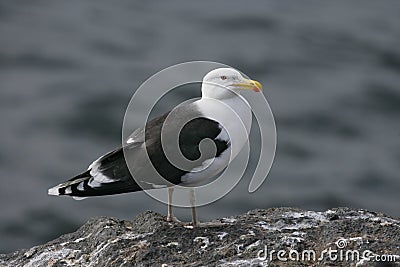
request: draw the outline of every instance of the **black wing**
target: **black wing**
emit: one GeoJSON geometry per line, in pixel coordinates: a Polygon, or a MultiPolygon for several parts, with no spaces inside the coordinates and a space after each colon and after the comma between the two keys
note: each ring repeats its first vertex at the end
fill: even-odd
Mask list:
{"type": "MultiPolygon", "coordinates": [[[[67,195],[79,197],[95,196],[116,194],[139,191],[145,189],[150,189],[155,188],[155,183],[151,182],[151,177],[144,175],[149,168],[144,157],[146,150],[152,164],[158,173],[170,183],[161,183],[157,179],[156,186],[168,186],[181,183],[181,177],[189,172],[180,169],[171,164],[166,157],[163,151],[161,143],[161,130],[169,112],[153,120],[146,124],[146,132],[143,128],[135,131],[123,148],[119,148],[104,155],[92,163],[87,171],[49,190],[49,194],[60,195],[67,195]],[[139,185],[132,176],[125,161],[124,149],[129,154],[130,166],[136,177],[136,170],[141,179],[142,183],[139,185]]],[[[201,156],[199,148],[200,141],[206,138],[213,139],[217,149],[216,156],[218,156],[229,147],[229,141],[216,139],[222,129],[217,121],[201,117],[200,112],[198,117],[185,124],[179,135],[179,145],[183,155],[190,160],[196,160],[201,156]]]]}

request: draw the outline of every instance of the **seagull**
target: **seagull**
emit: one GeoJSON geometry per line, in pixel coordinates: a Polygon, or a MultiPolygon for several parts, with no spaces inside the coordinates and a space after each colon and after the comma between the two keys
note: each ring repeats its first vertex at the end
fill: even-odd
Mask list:
{"type": "MultiPolygon", "coordinates": [[[[246,78],[238,70],[231,68],[217,68],[207,73],[203,78],[201,89],[202,95],[199,100],[182,104],[163,115],[147,122],[145,126],[134,131],[120,147],[102,156],[89,165],[87,170],[65,182],[53,187],[48,190],[48,195],[64,195],[79,199],[88,197],[118,194],[161,188],[168,188],[167,222],[180,222],[173,216],[172,207],[172,197],[175,185],[191,187],[207,181],[221,173],[236,156],[248,141],[248,132],[251,126],[252,116],[251,107],[240,92],[246,91],[261,92],[262,86],[259,82],[246,78]],[[174,143],[175,138],[180,152],[189,163],[184,168],[173,163],[166,152],[174,143]],[[203,153],[201,143],[205,139],[212,141],[213,145],[212,153],[203,153]],[[158,175],[163,179],[153,178],[158,175]]],[[[196,213],[194,191],[190,189],[190,198],[193,226],[198,225],[196,213]]]]}

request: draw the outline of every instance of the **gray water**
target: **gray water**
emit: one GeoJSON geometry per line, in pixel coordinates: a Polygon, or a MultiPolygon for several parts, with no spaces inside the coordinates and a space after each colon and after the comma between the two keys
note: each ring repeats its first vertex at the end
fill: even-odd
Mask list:
{"type": "MultiPolygon", "coordinates": [[[[47,196],[47,188],[65,180],[85,169],[91,161],[120,144],[122,119],[130,97],[143,81],[158,71],[170,65],[192,60],[208,60],[221,62],[237,68],[264,84],[265,94],[275,115],[278,135],[277,153],[271,172],[262,187],[254,194],[247,193],[248,179],[244,179],[231,193],[216,203],[199,209],[199,218],[203,220],[242,213],[250,209],[283,206],[296,206],[304,209],[321,210],[339,206],[347,206],[384,212],[392,216],[400,216],[399,202],[400,176],[400,1],[394,1],[191,1],[43,1],[0,1],[0,178],[0,253],[36,245],[76,229],[91,217],[107,215],[129,220],[142,211],[151,209],[165,214],[166,207],[142,193],[88,199],[83,201],[47,196]]],[[[179,209],[176,216],[189,220],[189,210],[179,209]]]]}

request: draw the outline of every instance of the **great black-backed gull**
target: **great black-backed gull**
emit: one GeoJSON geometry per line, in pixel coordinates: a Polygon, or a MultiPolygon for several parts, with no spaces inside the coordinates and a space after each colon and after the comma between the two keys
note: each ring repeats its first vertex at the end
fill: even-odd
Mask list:
{"type": "MultiPolygon", "coordinates": [[[[63,183],[49,189],[47,194],[71,196],[78,199],[93,196],[111,195],[157,188],[162,187],[168,187],[168,221],[176,220],[172,213],[172,196],[174,185],[191,186],[207,180],[221,172],[238,153],[248,140],[248,134],[243,134],[243,127],[250,130],[252,117],[251,109],[247,101],[239,93],[244,90],[251,90],[259,93],[262,87],[259,82],[245,78],[240,72],[232,68],[219,68],[211,71],[204,76],[201,89],[202,93],[201,99],[174,109],[173,115],[169,112],[148,122],[145,127],[137,130],[124,142],[123,146],[102,156],[93,162],[86,171],[63,183]],[[179,136],[179,148],[185,157],[196,164],[188,169],[182,169],[171,163],[164,152],[170,142],[162,143],[163,127],[175,129],[174,122],[185,121],[188,117],[188,121],[181,129],[179,136]],[[215,143],[213,157],[204,159],[200,162],[194,161],[200,157],[199,143],[204,139],[210,139],[215,143]],[[155,182],[142,172],[152,167],[165,179],[165,183],[159,181],[155,182]],[[151,161],[142,160],[146,154],[151,161]],[[238,116],[232,118],[232,110],[238,116]],[[124,154],[124,150],[129,152],[129,157],[124,154]],[[128,165],[125,160],[129,160],[128,165]]],[[[193,190],[191,190],[192,216],[193,225],[197,224],[193,190]]]]}

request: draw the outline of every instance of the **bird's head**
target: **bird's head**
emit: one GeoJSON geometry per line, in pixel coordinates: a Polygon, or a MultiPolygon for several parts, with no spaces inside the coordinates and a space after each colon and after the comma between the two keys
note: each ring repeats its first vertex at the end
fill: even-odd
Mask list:
{"type": "Polygon", "coordinates": [[[219,68],[211,71],[203,77],[202,92],[202,96],[205,97],[218,99],[229,98],[233,96],[232,91],[239,93],[244,90],[251,90],[255,92],[261,92],[262,86],[259,82],[245,78],[240,72],[232,68],[219,68]]]}

